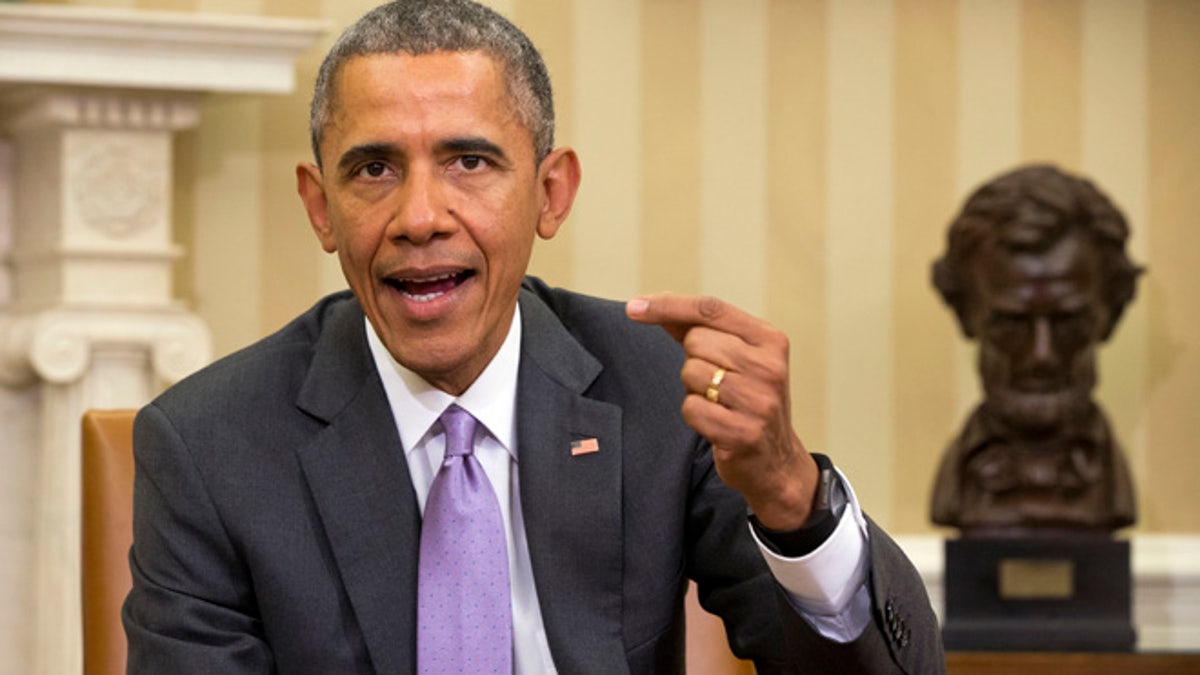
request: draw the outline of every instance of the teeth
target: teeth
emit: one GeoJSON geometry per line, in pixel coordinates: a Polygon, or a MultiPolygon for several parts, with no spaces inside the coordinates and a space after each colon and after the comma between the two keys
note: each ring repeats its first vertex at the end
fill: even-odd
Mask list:
{"type": "Polygon", "coordinates": [[[457,273],[446,273],[439,276],[426,278],[408,278],[399,280],[402,282],[429,283],[437,282],[455,277],[457,273]]]}
{"type": "Polygon", "coordinates": [[[418,294],[413,294],[405,293],[406,296],[417,302],[428,302],[445,294],[440,292],[434,292],[436,293],[418,294]]]}
{"type": "Polygon", "coordinates": [[[452,286],[456,286],[456,283],[448,284],[444,282],[453,282],[465,273],[462,271],[443,273],[435,276],[421,277],[397,278],[388,282],[410,300],[420,303],[430,302],[447,294],[452,286]],[[415,292],[424,288],[427,292],[415,292]],[[432,288],[442,290],[427,290],[432,288]]]}

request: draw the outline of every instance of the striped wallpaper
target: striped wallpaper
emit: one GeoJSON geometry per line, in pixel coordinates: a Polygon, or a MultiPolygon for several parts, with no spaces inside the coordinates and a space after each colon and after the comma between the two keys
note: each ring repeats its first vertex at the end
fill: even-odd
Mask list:
{"type": "MultiPolygon", "coordinates": [[[[544,52],[556,85],[560,143],[573,145],[583,158],[584,182],[574,213],[558,238],[537,247],[532,270],[557,284],[616,298],[654,289],[713,293],[772,320],[792,337],[794,423],[810,449],[832,453],[871,514],[896,533],[929,532],[926,514],[931,478],[941,452],[979,396],[973,353],[929,284],[929,264],[941,251],[947,223],[967,193],[980,182],[1025,161],[1050,161],[1092,177],[1123,207],[1133,226],[1132,256],[1148,268],[1137,299],[1102,356],[1099,395],[1125,444],[1140,488],[1141,530],[1200,533],[1200,228],[1200,1],[1190,0],[494,0],[490,4],[525,27],[544,52]]],[[[335,262],[319,252],[294,193],[293,164],[306,157],[306,90],[270,99],[211,98],[201,128],[180,138],[176,166],[184,183],[176,207],[180,237],[193,253],[179,268],[179,293],[212,323],[219,352],[229,351],[273,329],[342,281],[335,262]]],[[[326,18],[338,30],[374,3],[356,0],[78,0],[76,4],[326,18]]],[[[302,59],[300,79],[307,89],[321,55],[319,49],[302,59]]]]}

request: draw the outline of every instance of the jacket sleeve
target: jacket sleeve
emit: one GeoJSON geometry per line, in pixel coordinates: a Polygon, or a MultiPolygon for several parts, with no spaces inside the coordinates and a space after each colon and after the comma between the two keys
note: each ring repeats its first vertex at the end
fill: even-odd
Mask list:
{"type": "Polygon", "coordinates": [[[129,647],[127,671],[130,675],[212,673],[235,675],[267,674],[275,671],[272,654],[263,637],[261,623],[255,616],[252,585],[186,446],[163,412],[152,404],[139,412],[134,429],[135,467],[133,545],[129,556],[133,585],[122,612],[129,647]]]}
{"type": "Polygon", "coordinates": [[[840,643],[822,638],[792,607],[781,588],[779,598],[785,631],[806,648],[791,650],[794,672],[833,673],[901,673],[919,675],[945,673],[945,664],[939,626],[918,572],[902,551],[886,533],[868,518],[870,569],[871,620],[858,638],[847,643],[840,643]]]}
{"type": "Polygon", "coordinates": [[[692,502],[689,572],[697,582],[701,606],[723,619],[732,651],[741,658],[753,660],[758,673],[904,673],[912,675],[943,674],[945,666],[940,631],[921,578],[903,552],[874,522],[867,518],[871,620],[857,639],[844,643],[825,638],[796,610],[786,590],[774,579],[750,535],[744,502],[715,475],[708,452],[697,454],[693,483],[700,486],[692,502]]]}

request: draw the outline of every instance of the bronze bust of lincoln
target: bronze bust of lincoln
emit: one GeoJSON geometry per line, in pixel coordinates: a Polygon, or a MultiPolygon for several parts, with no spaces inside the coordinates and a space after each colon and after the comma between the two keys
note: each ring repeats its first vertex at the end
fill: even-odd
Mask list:
{"type": "Polygon", "coordinates": [[[1136,518],[1133,486],[1123,454],[1102,409],[1091,398],[1097,381],[1096,350],[1113,332],[1126,306],[1134,297],[1140,270],[1125,254],[1128,225],[1122,213],[1091,182],[1049,166],[1027,166],[998,177],[973,192],[949,228],[947,251],[933,265],[933,283],[954,313],[965,336],[979,342],[978,365],[985,395],[941,460],[934,488],[931,515],[935,523],[959,528],[966,536],[1005,536],[1087,532],[1104,533],[1132,524],[1136,518]]]}

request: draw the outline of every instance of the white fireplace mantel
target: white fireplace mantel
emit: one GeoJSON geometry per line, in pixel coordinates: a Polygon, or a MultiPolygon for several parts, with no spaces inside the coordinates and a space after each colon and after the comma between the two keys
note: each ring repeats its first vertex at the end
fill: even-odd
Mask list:
{"type": "Polygon", "coordinates": [[[172,136],[201,122],[201,96],[287,93],[295,88],[295,60],[327,31],[325,23],[307,20],[158,12],[68,6],[0,4],[0,423],[0,446],[11,475],[20,466],[27,481],[0,480],[0,674],[58,675],[81,672],[80,549],[80,418],[86,408],[138,408],[164,387],[207,363],[212,354],[207,326],[172,298],[171,267],[181,253],[171,230],[172,136]]]}
{"type": "Polygon", "coordinates": [[[2,4],[0,8],[0,82],[94,86],[99,87],[201,92],[287,93],[295,88],[294,60],[328,30],[325,23],[310,20],[223,15],[192,14],[48,5],[2,4]]]}

